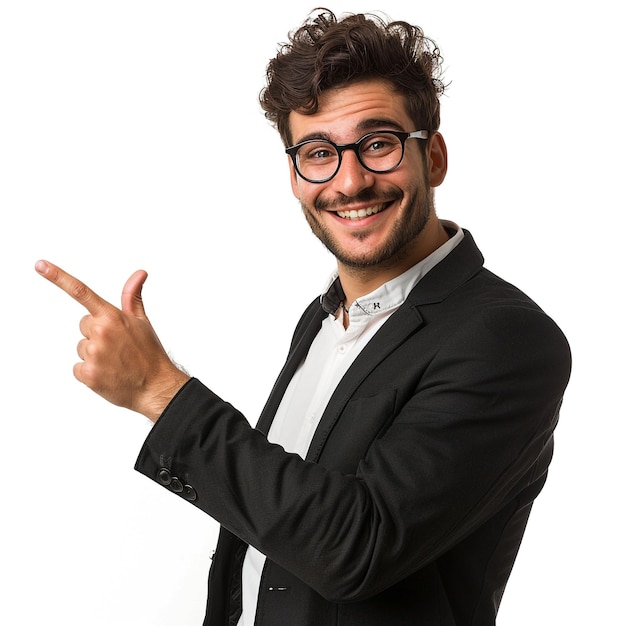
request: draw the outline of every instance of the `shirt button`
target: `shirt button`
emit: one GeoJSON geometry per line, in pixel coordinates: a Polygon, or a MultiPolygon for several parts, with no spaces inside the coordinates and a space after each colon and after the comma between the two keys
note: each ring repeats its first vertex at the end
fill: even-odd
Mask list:
{"type": "Polygon", "coordinates": [[[338,347],[338,351],[340,354],[344,354],[346,350],[346,346],[343,344],[339,346],[338,347]]]}

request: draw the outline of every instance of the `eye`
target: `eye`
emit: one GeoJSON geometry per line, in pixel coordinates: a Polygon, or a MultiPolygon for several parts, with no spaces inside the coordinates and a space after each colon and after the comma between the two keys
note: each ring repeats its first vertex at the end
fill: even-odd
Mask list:
{"type": "Polygon", "coordinates": [[[326,148],[320,148],[312,152],[309,156],[309,158],[316,159],[320,159],[327,158],[331,156],[332,156],[332,151],[326,148]]]}
{"type": "Polygon", "coordinates": [[[375,151],[384,150],[388,146],[388,142],[383,139],[377,139],[368,143],[366,147],[367,151],[375,151]]]}
{"type": "Polygon", "coordinates": [[[298,155],[301,162],[317,162],[334,159],[337,157],[337,153],[335,149],[331,144],[319,142],[316,142],[307,144],[300,148],[298,155]]]}
{"type": "Polygon", "coordinates": [[[367,160],[372,159],[376,159],[388,157],[390,158],[397,153],[398,150],[401,150],[401,142],[394,134],[378,133],[367,138],[361,146],[360,152],[363,158],[367,160]]]}
{"type": "Polygon", "coordinates": [[[396,137],[392,135],[377,135],[368,139],[362,146],[361,151],[371,153],[386,153],[394,149],[398,144],[396,137]]]}

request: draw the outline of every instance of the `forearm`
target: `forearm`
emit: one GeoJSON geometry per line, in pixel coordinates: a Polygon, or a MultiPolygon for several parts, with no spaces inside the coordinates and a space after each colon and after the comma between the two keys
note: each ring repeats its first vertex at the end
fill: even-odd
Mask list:
{"type": "Polygon", "coordinates": [[[507,468],[495,462],[483,463],[485,473],[479,476],[469,460],[473,457],[487,458],[479,443],[473,445],[451,438],[447,450],[431,444],[445,435],[446,425],[423,424],[420,446],[416,423],[403,422],[395,425],[355,473],[346,475],[288,453],[251,427],[242,415],[203,386],[198,380],[192,380],[184,387],[154,427],[141,452],[136,468],[157,482],[162,456],[171,458],[171,470],[183,484],[190,484],[198,498],[192,502],[225,527],[324,595],[347,601],[376,594],[436,558],[501,506],[513,484],[533,462],[543,443],[536,439],[518,452],[510,448],[507,468]],[[432,476],[433,458],[443,455],[450,457],[449,465],[439,467],[440,476],[432,476]]]}
{"type": "Polygon", "coordinates": [[[372,546],[379,524],[371,513],[372,507],[365,485],[354,476],[343,476],[318,464],[304,461],[298,455],[286,453],[280,446],[269,443],[264,435],[250,426],[247,420],[229,404],[222,400],[193,378],[181,390],[153,428],[142,449],[135,468],[158,483],[162,457],[171,457],[171,470],[183,483],[191,485],[198,497],[192,502],[226,528],[321,591],[330,571],[356,556],[364,562],[332,575],[335,590],[349,573],[368,570],[369,549],[363,547],[363,528],[368,529],[371,538],[364,541],[372,546]],[[340,546],[331,547],[346,532],[340,546]]]}

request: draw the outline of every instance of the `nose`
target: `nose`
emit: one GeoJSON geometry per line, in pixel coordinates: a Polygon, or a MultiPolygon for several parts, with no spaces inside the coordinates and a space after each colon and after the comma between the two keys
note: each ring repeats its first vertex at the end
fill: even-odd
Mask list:
{"type": "Polygon", "coordinates": [[[342,160],[339,169],[331,182],[334,189],[349,197],[355,196],[364,189],[373,186],[374,182],[374,177],[373,173],[364,168],[360,162],[355,151],[350,149],[344,151],[342,155],[342,160]]]}

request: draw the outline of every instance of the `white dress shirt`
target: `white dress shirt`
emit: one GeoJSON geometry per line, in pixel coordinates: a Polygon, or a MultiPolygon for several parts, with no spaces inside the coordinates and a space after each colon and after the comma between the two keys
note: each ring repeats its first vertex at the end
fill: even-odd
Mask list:
{"type": "MultiPolygon", "coordinates": [[[[286,451],[296,453],[305,458],[317,426],[332,394],[349,367],[376,332],[403,303],[410,292],[423,276],[446,256],[463,239],[463,231],[453,222],[443,222],[448,231],[457,231],[450,239],[431,254],[401,275],[384,284],[372,292],[354,301],[349,309],[349,327],[344,329],[344,313],[342,308],[325,318],[318,334],[311,345],[309,352],[290,382],[268,433],[268,441],[282,445],[286,451]]],[[[246,553],[242,574],[242,599],[243,611],[237,626],[254,626],[254,622],[260,581],[266,557],[250,545],[246,553]]],[[[327,289],[334,283],[338,275],[335,271],[328,281],[327,289]]]]}

